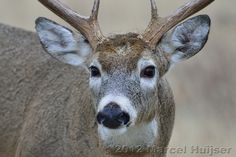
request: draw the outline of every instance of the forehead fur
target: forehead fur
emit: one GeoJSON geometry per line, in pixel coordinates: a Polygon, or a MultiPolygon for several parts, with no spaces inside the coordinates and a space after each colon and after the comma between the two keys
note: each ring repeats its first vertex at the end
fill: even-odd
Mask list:
{"type": "Polygon", "coordinates": [[[98,58],[98,60],[102,66],[102,69],[108,72],[116,70],[114,69],[124,70],[127,72],[131,72],[132,70],[136,68],[137,63],[144,51],[145,52],[151,51],[148,45],[143,40],[138,38],[138,34],[128,33],[130,34],[120,35],[115,35],[110,37],[109,40],[104,42],[97,47],[96,52],[99,53],[98,58]]]}

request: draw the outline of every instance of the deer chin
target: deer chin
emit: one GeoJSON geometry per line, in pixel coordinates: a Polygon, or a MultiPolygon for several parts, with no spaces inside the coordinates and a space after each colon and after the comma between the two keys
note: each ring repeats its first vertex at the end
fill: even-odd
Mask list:
{"type": "MultiPolygon", "coordinates": [[[[102,145],[106,150],[119,151],[123,151],[121,150],[116,150],[119,149],[126,148],[133,151],[133,150],[138,149],[141,147],[146,147],[146,148],[153,145],[158,135],[158,124],[155,118],[152,121],[130,126],[128,127],[125,126],[117,129],[110,129],[102,125],[98,125],[98,134],[102,145]]],[[[128,150],[123,150],[126,151],[128,150]]]]}

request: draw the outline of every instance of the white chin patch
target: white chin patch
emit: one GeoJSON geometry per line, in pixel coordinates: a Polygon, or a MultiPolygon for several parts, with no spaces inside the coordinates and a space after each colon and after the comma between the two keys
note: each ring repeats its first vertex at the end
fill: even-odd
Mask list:
{"type": "Polygon", "coordinates": [[[98,125],[98,133],[101,140],[104,146],[111,148],[113,147],[120,146],[130,147],[130,148],[141,145],[144,146],[148,146],[153,145],[157,137],[158,132],[158,125],[156,120],[155,119],[148,123],[143,123],[138,125],[116,129],[111,129],[107,128],[102,125],[98,125]]]}
{"type": "Polygon", "coordinates": [[[102,98],[98,106],[98,109],[97,113],[98,113],[103,110],[103,108],[107,105],[112,102],[118,104],[120,106],[121,110],[128,113],[130,117],[130,124],[131,126],[135,124],[135,121],[137,116],[137,112],[133,106],[132,106],[130,101],[129,98],[128,98],[124,96],[114,95],[110,94],[102,98]]]}

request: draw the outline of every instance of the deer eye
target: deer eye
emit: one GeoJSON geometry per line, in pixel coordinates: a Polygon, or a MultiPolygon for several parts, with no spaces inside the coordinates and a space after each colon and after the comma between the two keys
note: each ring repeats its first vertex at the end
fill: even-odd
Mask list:
{"type": "Polygon", "coordinates": [[[155,75],[155,67],[153,66],[149,66],[145,68],[141,71],[140,77],[141,76],[143,78],[153,78],[155,75]]]}
{"type": "Polygon", "coordinates": [[[91,77],[100,77],[101,75],[101,74],[98,68],[94,66],[91,66],[90,69],[91,77]]]}

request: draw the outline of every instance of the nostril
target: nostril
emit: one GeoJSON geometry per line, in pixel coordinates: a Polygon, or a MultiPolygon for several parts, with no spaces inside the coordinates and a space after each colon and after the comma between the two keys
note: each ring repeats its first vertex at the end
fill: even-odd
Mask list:
{"type": "Polygon", "coordinates": [[[129,123],[130,119],[130,118],[129,114],[121,110],[120,106],[116,105],[118,104],[111,103],[109,104],[103,108],[103,110],[98,113],[96,117],[97,121],[97,123],[111,129],[116,129],[123,125],[127,125],[129,123]]]}
{"type": "Polygon", "coordinates": [[[125,112],[121,112],[118,116],[118,121],[124,124],[124,125],[128,124],[129,120],[130,122],[130,117],[128,113],[125,112]]]}
{"type": "Polygon", "coordinates": [[[97,122],[100,124],[102,124],[106,117],[105,115],[100,112],[100,114],[99,112],[97,116],[96,119],[97,117],[97,122]]]}

